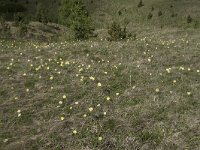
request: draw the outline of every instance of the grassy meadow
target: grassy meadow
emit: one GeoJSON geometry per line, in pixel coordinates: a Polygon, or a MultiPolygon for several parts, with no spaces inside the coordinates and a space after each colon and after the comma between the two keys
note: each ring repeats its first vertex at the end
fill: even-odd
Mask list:
{"type": "Polygon", "coordinates": [[[4,150],[48,150],[57,149],[76,150],[132,150],[136,149],[149,150],[157,149],[170,150],[181,150],[186,149],[198,150],[200,146],[200,53],[199,31],[191,29],[186,30],[178,29],[162,29],[156,30],[147,28],[143,28],[137,38],[116,42],[109,42],[104,39],[78,42],[41,43],[26,41],[2,40],[0,42],[0,149],[4,150]]]}
{"type": "Polygon", "coordinates": [[[84,0],[83,4],[91,16],[95,31],[95,36],[86,40],[74,40],[73,30],[63,25],[58,25],[58,8],[60,4],[60,0],[34,0],[0,1],[0,9],[9,6],[16,7],[17,4],[26,8],[25,15],[16,22],[14,12],[4,13],[5,20],[0,17],[0,150],[200,150],[200,29],[200,0],[143,0],[143,6],[138,7],[139,0],[84,0]],[[127,29],[127,36],[130,32],[131,37],[126,36],[127,39],[108,40],[109,28],[114,20],[120,24],[120,30],[127,29]],[[38,4],[43,4],[46,17],[49,22],[38,22],[35,16],[38,4]]]}

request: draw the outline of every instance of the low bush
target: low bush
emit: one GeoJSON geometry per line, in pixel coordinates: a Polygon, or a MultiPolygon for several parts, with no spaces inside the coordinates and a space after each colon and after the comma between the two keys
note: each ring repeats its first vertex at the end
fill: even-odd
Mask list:
{"type": "Polygon", "coordinates": [[[131,34],[128,35],[127,30],[127,28],[125,27],[121,27],[120,24],[114,21],[111,25],[108,30],[109,37],[107,39],[110,41],[115,41],[119,40],[126,39],[126,38],[131,36],[131,34]]]}
{"type": "Polygon", "coordinates": [[[140,0],[139,5],[138,3],[138,8],[145,6],[144,5],[142,0],[140,0]]]}
{"type": "Polygon", "coordinates": [[[10,27],[6,22],[3,16],[1,16],[0,19],[0,27],[1,25],[0,36],[2,38],[9,38],[11,35],[10,31],[10,27]]]}
{"type": "Polygon", "coordinates": [[[189,14],[187,17],[187,23],[191,23],[193,20],[191,16],[189,14]]]}

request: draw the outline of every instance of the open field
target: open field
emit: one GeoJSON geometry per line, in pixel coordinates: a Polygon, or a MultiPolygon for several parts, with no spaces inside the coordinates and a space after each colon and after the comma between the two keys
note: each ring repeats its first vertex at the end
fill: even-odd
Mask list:
{"type": "Polygon", "coordinates": [[[155,149],[172,150],[176,149],[181,150],[185,149],[200,150],[200,144],[200,43],[200,36],[199,31],[195,30],[170,29],[156,30],[143,28],[138,36],[136,40],[131,39],[127,41],[113,42],[109,42],[105,40],[74,42],[46,43],[26,42],[0,40],[0,149],[4,150],[20,150],[24,149],[47,150],[57,149],[76,150],[128,150],[141,149],[146,150],[155,149]]]}

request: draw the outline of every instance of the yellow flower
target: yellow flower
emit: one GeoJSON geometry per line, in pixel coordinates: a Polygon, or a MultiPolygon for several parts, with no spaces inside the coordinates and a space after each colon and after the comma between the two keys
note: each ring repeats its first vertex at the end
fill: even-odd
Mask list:
{"type": "Polygon", "coordinates": [[[63,95],[63,99],[66,99],[67,98],[66,95],[63,95]]]}
{"type": "Polygon", "coordinates": [[[86,115],[85,113],[83,116],[84,118],[88,116],[86,115]]]}
{"type": "Polygon", "coordinates": [[[116,93],[116,96],[120,95],[118,94],[120,93],[116,93]]]}
{"type": "Polygon", "coordinates": [[[99,139],[97,140],[102,141],[103,138],[101,136],[97,138],[99,139]]]}
{"type": "Polygon", "coordinates": [[[160,91],[157,87],[155,91],[158,93],[160,91]]]}
{"type": "Polygon", "coordinates": [[[59,118],[63,121],[65,118],[63,117],[59,118]]]}
{"type": "Polygon", "coordinates": [[[3,141],[4,143],[8,142],[8,139],[4,139],[3,141]]]}
{"type": "Polygon", "coordinates": [[[79,69],[79,72],[82,72],[83,70],[83,68],[79,69]]]}
{"type": "Polygon", "coordinates": [[[59,104],[62,105],[64,103],[61,101],[59,101],[59,104]]]}
{"type": "Polygon", "coordinates": [[[91,107],[87,109],[91,112],[93,111],[93,108],[91,107]]]}
{"type": "Polygon", "coordinates": [[[53,76],[52,77],[51,75],[50,80],[53,80],[53,76]]]}
{"type": "Polygon", "coordinates": [[[180,70],[185,70],[185,68],[181,66],[179,69],[180,70]]]}
{"type": "Polygon", "coordinates": [[[110,97],[105,98],[109,101],[110,99],[110,97]]]}
{"type": "Polygon", "coordinates": [[[73,130],[73,134],[77,134],[77,130],[73,130]]]}
{"type": "Polygon", "coordinates": [[[171,73],[171,68],[167,68],[166,71],[169,73],[171,73]]]}
{"type": "Polygon", "coordinates": [[[21,113],[21,110],[17,110],[17,113],[21,113]]]}
{"type": "Polygon", "coordinates": [[[98,85],[100,87],[103,85],[99,82],[98,85]]]}
{"type": "Polygon", "coordinates": [[[69,61],[66,61],[65,64],[68,65],[69,65],[69,61]]]}
{"type": "Polygon", "coordinates": [[[95,79],[95,78],[91,76],[90,78],[89,76],[89,79],[94,81],[95,79]]]}
{"type": "Polygon", "coordinates": [[[176,83],[176,80],[173,80],[173,83],[176,83]]]}
{"type": "Polygon", "coordinates": [[[187,92],[187,95],[191,95],[191,92],[187,92]]]}
{"type": "Polygon", "coordinates": [[[78,103],[80,102],[75,102],[76,105],[80,104],[78,103]]]}

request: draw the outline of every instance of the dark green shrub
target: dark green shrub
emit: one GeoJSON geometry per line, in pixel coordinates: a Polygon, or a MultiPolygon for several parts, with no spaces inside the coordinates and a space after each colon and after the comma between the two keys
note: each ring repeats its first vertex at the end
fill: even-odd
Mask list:
{"type": "Polygon", "coordinates": [[[199,21],[195,21],[194,23],[194,27],[195,29],[199,28],[199,21]]]}
{"type": "Polygon", "coordinates": [[[83,20],[81,20],[77,22],[73,25],[73,27],[75,38],[76,39],[78,40],[87,39],[91,36],[93,36],[93,31],[95,30],[91,27],[90,22],[90,21],[86,19],[85,21],[83,17],[83,20]]]}
{"type": "Polygon", "coordinates": [[[19,34],[21,37],[25,36],[28,31],[27,25],[22,22],[19,24],[19,34]]]}
{"type": "Polygon", "coordinates": [[[20,26],[18,25],[22,23],[25,24],[29,24],[29,23],[31,19],[27,18],[29,17],[22,13],[17,13],[15,14],[14,15],[14,22],[16,26],[20,26]]]}
{"type": "Polygon", "coordinates": [[[138,3],[138,8],[145,6],[144,5],[142,0],[140,0],[139,5],[138,3]]]}
{"type": "Polygon", "coordinates": [[[48,18],[47,9],[45,9],[44,5],[41,3],[40,2],[37,6],[36,13],[35,15],[36,21],[43,22],[41,23],[47,24],[48,22],[48,18]]]}
{"type": "Polygon", "coordinates": [[[179,14],[172,12],[171,16],[172,18],[177,16],[179,14]]]}
{"type": "Polygon", "coordinates": [[[1,33],[1,37],[5,38],[9,38],[11,35],[10,31],[10,27],[6,22],[3,16],[1,16],[0,19],[1,33]]]}
{"type": "Polygon", "coordinates": [[[127,31],[126,27],[122,28],[119,23],[115,22],[113,22],[109,28],[108,31],[109,36],[108,39],[110,41],[115,41],[124,39],[128,37],[127,31]]]}
{"type": "Polygon", "coordinates": [[[14,22],[17,27],[19,24],[23,19],[22,15],[18,13],[16,14],[14,14],[14,22]]]}
{"type": "Polygon", "coordinates": [[[153,15],[152,13],[149,13],[147,17],[148,20],[152,19],[153,15]]]}
{"type": "Polygon", "coordinates": [[[191,23],[193,20],[191,16],[189,14],[187,17],[187,23],[191,23]]]}
{"type": "Polygon", "coordinates": [[[73,6],[74,6],[73,0],[61,0],[59,9],[58,19],[59,23],[67,26],[70,26],[73,18],[71,16],[73,8],[74,10],[73,6]]]}
{"type": "Polygon", "coordinates": [[[118,12],[119,17],[120,16],[122,15],[122,11],[120,9],[118,12]]]}
{"type": "Polygon", "coordinates": [[[162,11],[159,11],[158,14],[159,17],[163,15],[162,11]]]}
{"type": "Polygon", "coordinates": [[[28,27],[27,27],[29,23],[30,19],[28,19],[28,18],[25,14],[21,13],[18,13],[14,15],[14,20],[15,26],[17,26],[19,30],[18,30],[17,34],[20,38],[21,37],[25,36],[28,31],[28,27]]]}
{"type": "Polygon", "coordinates": [[[19,4],[11,3],[5,3],[4,5],[0,5],[0,12],[3,13],[12,13],[21,12],[25,12],[26,10],[26,9],[23,5],[19,4]]]}
{"type": "Polygon", "coordinates": [[[91,36],[93,36],[94,26],[93,28],[92,20],[84,4],[79,0],[62,0],[61,3],[59,11],[59,21],[60,23],[69,27],[74,31],[74,38],[78,40],[87,39],[91,36]]]}

